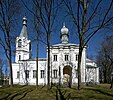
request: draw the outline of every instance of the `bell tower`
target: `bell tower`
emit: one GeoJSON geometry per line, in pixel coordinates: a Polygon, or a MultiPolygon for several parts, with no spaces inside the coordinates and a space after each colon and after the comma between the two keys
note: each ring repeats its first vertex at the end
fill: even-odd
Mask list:
{"type": "Polygon", "coordinates": [[[26,60],[31,58],[31,44],[30,40],[28,40],[27,26],[27,18],[25,17],[23,17],[23,26],[19,37],[16,38],[16,50],[15,61],[17,64],[19,60],[26,60]]]}

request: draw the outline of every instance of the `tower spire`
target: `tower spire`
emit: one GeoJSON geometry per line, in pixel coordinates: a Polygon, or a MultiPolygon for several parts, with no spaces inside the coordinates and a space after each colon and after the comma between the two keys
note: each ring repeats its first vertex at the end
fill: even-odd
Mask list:
{"type": "Polygon", "coordinates": [[[27,19],[25,15],[23,18],[23,25],[20,35],[20,37],[23,37],[28,38],[27,27],[27,19]]]}

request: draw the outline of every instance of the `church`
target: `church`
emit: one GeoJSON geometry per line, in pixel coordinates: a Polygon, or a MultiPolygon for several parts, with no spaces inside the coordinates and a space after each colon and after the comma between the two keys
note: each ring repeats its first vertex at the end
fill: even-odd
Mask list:
{"type": "MultiPolygon", "coordinates": [[[[50,83],[61,84],[69,83],[72,85],[74,85],[78,83],[78,75],[77,68],[78,58],[79,48],[79,44],[74,44],[69,42],[69,31],[64,24],[62,28],[61,27],[60,37],[61,41],[59,44],[55,44],[50,47],[50,83]]],[[[31,42],[32,41],[28,40],[27,26],[27,18],[25,17],[23,17],[23,26],[20,34],[16,39],[16,47],[15,58],[15,62],[12,63],[13,77],[13,82],[14,84],[25,85],[36,85],[36,59],[32,59],[31,57],[32,51],[31,46],[31,42]]],[[[86,53],[87,47],[84,47],[82,54],[81,67],[81,83],[86,84],[92,82],[96,84],[99,84],[99,69],[94,61],[91,60],[86,58],[86,53]]],[[[47,69],[48,71],[47,64],[47,59],[49,58],[39,58],[38,61],[38,84],[41,85],[46,85],[48,80],[47,79],[47,69]]]]}

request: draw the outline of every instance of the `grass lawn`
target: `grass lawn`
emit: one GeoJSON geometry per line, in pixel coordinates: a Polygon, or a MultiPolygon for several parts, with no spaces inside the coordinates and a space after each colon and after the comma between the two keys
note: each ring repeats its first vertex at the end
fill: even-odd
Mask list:
{"type": "Polygon", "coordinates": [[[90,86],[85,86],[81,87],[81,90],[77,90],[77,87],[67,88],[58,88],[54,86],[55,87],[51,87],[53,88],[49,90],[48,91],[46,86],[39,86],[37,90],[35,86],[14,86],[13,88],[9,87],[0,87],[0,100],[113,100],[113,88],[109,90],[110,84],[100,84],[102,85],[90,86]]]}

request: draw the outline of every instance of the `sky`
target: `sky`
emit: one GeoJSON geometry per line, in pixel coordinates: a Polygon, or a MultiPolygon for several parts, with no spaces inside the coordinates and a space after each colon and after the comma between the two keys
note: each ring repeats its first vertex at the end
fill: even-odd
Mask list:
{"type": "MultiPolygon", "coordinates": [[[[63,26],[64,21],[65,22],[65,26],[69,29],[69,42],[72,43],[78,44],[78,38],[76,34],[77,32],[74,25],[73,24],[72,19],[71,21],[70,17],[67,17],[66,12],[66,8],[62,5],[60,6],[59,7],[60,11],[59,9],[58,14],[54,27],[54,31],[51,34],[51,45],[60,43],[60,31],[63,26]]],[[[31,41],[35,35],[35,33],[33,25],[33,14],[26,8],[22,2],[21,1],[22,7],[20,8],[21,12],[18,17],[17,23],[19,23],[14,27],[15,29],[15,31],[14,31],[17,35],[18,37],[20,33],[22,28],[22,19],[25,15],[27,18],[27,22],[28,20],[27,26],[28,36],[31,41]]],[[[93,56],[95,59],[97,54],[97,53],[101,43],[103,39],[106,35],[108,35],[112,34],[112,31],[102,30],[103,31],[99,31],[98,34],[97,34],[89,41],[87,51],[87,55],[88,57],[93,56]]],[[[39,58],[46,58],[46,45],[41,42],[39,42],[39,58]]],[[[36,58],[36,47],[35,42],[32,42],[32,58],[36,58]]],[[[29,9],[32,9],[32,0],[22,0],[26,5],[29,9]]],[[[107,4],[105,0],[104,0],[104,2],[103,2],[106,7],[107,4]]],[[[73,8],[75,7],[77,6],[73,6],[73,8]]],[[[14,57],[13,60],[14,62],[14,57]]],[[[96,4],[96,1],[95,2],[96,4]]]]}

